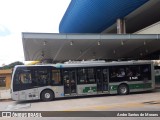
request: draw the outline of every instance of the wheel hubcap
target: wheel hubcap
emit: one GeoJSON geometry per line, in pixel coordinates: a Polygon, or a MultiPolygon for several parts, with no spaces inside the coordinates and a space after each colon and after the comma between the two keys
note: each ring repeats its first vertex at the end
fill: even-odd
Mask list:
{"type": "Polygon", "coordinates": [[[45,93],[45,98],[48,98],[46,99],[50,98],[50,94],[49,93],[45,93]]]}
{"type": "Polygon", "coordinates": [[[121,88],[121,93],[126,93],[127,91],[128,90],[124,87],[121,88]]]}

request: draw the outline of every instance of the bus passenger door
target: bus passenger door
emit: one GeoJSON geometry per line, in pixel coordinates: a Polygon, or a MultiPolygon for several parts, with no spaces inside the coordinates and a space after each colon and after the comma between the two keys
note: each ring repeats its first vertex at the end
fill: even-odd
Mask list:
{"type": "Polygon", "coordinates": [[[63,73],[64,87],[64,94],[67,95],[73,95],[77,94],[76,79],[76,71],[74,70],[64,70],[63,73]]]}
{"type": "Polygon", "coordinates": [[[102,93],[109,91],[108,90],[108,69],[104,68],[105,69],[98,68],[96,71],[97,86],[97,92],[102,93]]]}
{"type": "Polygon", "coordinates": [[[142,66],[141,67],[141,77],[143,81],[144,85],[144,88],[142,89],[147,90],[152,89],[152,83],[153,85],[152,80],[151,73],[152,75],[151,70],[151,66],[149,65],[144,65],[142,66]]]}

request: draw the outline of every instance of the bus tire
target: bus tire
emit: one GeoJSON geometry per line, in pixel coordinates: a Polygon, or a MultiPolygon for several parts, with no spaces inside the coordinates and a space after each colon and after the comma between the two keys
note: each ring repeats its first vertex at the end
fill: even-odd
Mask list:
{"type": "Polygon", "coordinates": [[[43,101],[52,101],[53,100],[55,96],[54,97],[54,92],[52,90],[46,89],[48,90],[43,90],[41,93],[41,97],[39,98],[43,101]]]}
{"type": "Polygon", "coordinates": [[[129,94],[129,88],[127,84],[120,84],[118,87],[117,91],[119,95],[125,95],[129,94]]]}

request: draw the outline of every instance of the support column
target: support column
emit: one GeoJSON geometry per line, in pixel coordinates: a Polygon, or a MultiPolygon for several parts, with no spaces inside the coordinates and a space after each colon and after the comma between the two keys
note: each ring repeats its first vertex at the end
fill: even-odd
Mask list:
{"type": "Polygon", "coordinates": [[[126,27],[125,20],[123,19],[117,19],[117,34],[126,34],[126,27]]]}

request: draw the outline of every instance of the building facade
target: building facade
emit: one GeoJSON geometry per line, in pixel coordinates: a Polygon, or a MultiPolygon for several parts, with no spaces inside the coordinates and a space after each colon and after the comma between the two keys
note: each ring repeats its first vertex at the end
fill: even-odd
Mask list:
{"type": "Polygon", "coordinates": [[[11,79],[12,74],[12,70],[10,69],[6,69],[8,70],[0,70],[0,90],[5,90],[10,89],[11,79]]]}

